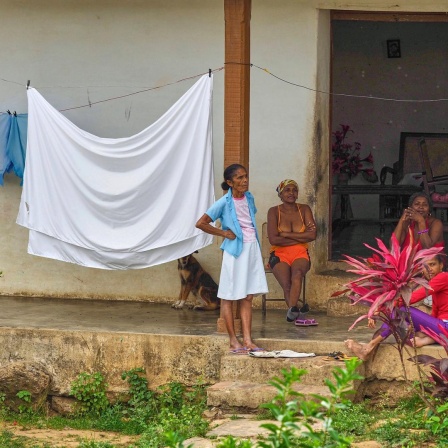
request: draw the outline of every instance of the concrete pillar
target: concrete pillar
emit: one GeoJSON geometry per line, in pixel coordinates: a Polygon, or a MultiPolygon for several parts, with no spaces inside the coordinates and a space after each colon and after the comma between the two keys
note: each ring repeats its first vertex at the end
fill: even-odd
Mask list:
{"type": "Polygon", "coordinates": [[[234,163],[239,163],[249,169],[249,125],[250,91],[250,32],[251,0],[224,0],[225,14],[225,75],[224,128],[224,167],[234,163]]]}
{"type": "MultiPolygon", "coordinates": [[[[251,0],[224,0],[225,26],[225,85],[224,116],[224,168],[235,163],[242,164],[249,171],[249,119],[250,97],[250,32],[251,0]]],[[[241,324],[239,308],[239,304],[235,303],[233,308],[235,331],[241,333],[241,324]]],[[[224,320],[220,317],[217,323],[217,332],[226,333],[224,320]]]]}

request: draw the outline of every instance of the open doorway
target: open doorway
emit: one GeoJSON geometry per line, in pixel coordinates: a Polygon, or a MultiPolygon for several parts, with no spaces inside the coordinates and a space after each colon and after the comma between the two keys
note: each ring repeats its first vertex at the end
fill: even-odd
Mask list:
{"type": "Polygon", "coordinates": [[[395,173],[403,162],[400,158],[400,146],[404,133],[448,133],[448,102],[442,100],[448,98],[448,18],[445,14],[367,13],[357,13],[335,10],[332,14],[332,53],[331,76],[332,82],[331,133],[339,132],[337,138],[344,138],[342,143],[359,156],[357,165],[341,170],[342,161],[331,157],[333,180],[331,207],[332,219],[331,260],[339,260],[343,254],[365,256],[371,253],[362,243],[376,246],[375,237],[388,241],[411,192],[421,189],[418,175],[422,170],[419,157],[409,163],[405,172],[395,173]],[[339,171],[347,171],[348,176],[337,175],[339,171]]]}

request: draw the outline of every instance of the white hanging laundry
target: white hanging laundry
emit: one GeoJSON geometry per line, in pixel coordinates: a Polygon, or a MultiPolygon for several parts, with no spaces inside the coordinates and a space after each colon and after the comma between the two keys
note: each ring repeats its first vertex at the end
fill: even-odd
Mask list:
{"type": "Polygon", "coordinates": [[[146,129],[131,137],[114,139],[97,137],[80,129],[54,108],[33,88],[28,89],[28,130],[27,155],[23,189],[17,223],[29,229],[28,253],[91,267],[107,269],[137,269],[171,261],[195,251],[212,243],[212,237],[195,228],[195,223],[214,201],[213,157],[212,150],[212,77],[205,75],[160,118],[146,129]]]}

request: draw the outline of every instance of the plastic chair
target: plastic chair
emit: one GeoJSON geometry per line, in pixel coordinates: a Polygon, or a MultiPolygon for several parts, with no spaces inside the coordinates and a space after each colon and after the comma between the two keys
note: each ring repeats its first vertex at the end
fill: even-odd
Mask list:
{"type": "MultiPolygon", "coordinates": [[[[266,274],[272,274],[272,271],[269,265],[270,248],[270,244],[267,233],[267,223],[265,222],[262,226],[262,232],[261,249],[263,261],[264,268],[266,274]]],[[[283,298],[279,299],[273,298],[268,298],[266,294],[262,294],[262,315],[266,317],[267,305],[267,301],[275,301],[286,302],[283,298]]],[[[304,276],[302,284],[302,296],[303,304],[307,303],[305,297],[306,288],[306,276],[304,276]]]]}

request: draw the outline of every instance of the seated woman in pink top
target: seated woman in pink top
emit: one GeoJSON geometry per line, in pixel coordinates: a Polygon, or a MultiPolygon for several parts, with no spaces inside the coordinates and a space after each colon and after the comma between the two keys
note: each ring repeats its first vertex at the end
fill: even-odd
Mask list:
{"type": "MultiPolygon", "coordinates": [[[[427,268],[424,274],[427,279],[432,290],[427,290],[421,286],[412,293],[410,304],[414,304],[426,298],[428,294],[432,294],[432,311],[431,315],[413,307],[409,308],[410,314],[416,334],[409,342],[416,347],[420,347],[432,344],[436,342],[424,333],[421,333],[421,328],[432,329],[435,333],[440,334],[439,325],[448,330],[448,272],[442,272],[444,265],[444,255],[439,254],[426,263],[427,268]]],[[[387,324],[383,324],[378,335],[373,338],[368,344],[362,344],[350,339],[345,341],[346,347],[353,353],[362,360],[366,360],[379,344],[393,333],[387,324]]],[[[371,329],[375,327],[375,320],[369,319],[368,325],[371,329]]]]}
{"type": "Polygon", "coordinates": [[[427,194],[422,191],[413,194],[409,200],[409,205],[404,211],[394,231],[396,237],[402,248],[410,245],[414,246],[419,244],[419,249],[425,249],[433,247],[444,247],[443,230],[443,225],[440,219],[431,216],[430,210],[431,206],[431,201],[427,194]]]}

